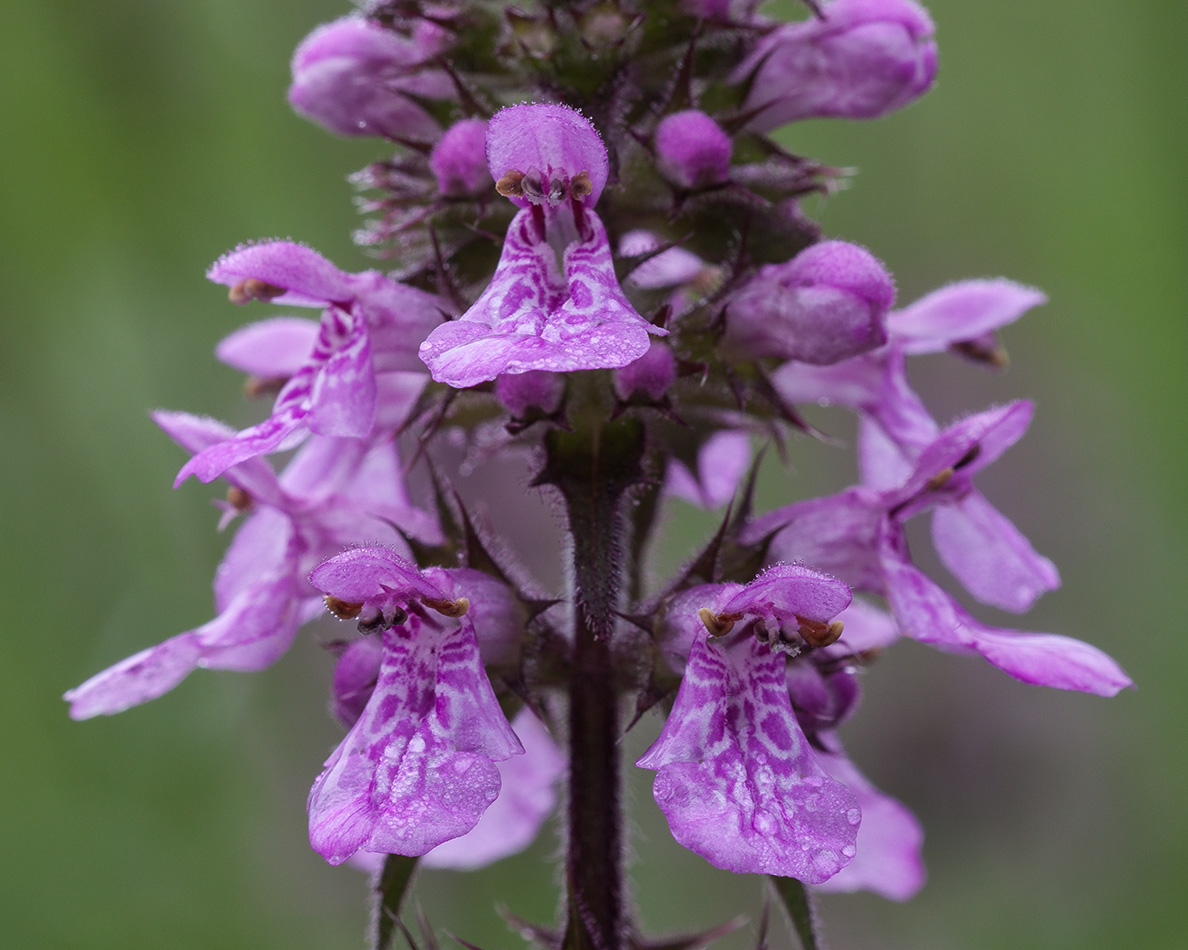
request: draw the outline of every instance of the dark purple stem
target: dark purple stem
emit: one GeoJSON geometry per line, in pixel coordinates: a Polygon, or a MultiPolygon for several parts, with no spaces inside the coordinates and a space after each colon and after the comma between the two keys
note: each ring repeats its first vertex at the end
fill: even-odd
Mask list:
{"type": "Polygon", "coordinates": [[[569,689],[569,744],[570,760],[567,865],[568,919],[564,950],[622,950],[629,928],[624,916],[622,834],[619,747],[619,685],[612,647],[626,551],[626,521],[621,510],[624,493],[639,481],[643,439],[642,429],[633,422],[616,422],[567,433],[555,429],[546,440],[549,458],[539,480],[557,486],[565,500],[573,547],[574,636],[569,689]]]}
{"type": "Polygon", "coordinates": [[[597,638],[578,612],[570,684],[570,758],[567,874],[570,906],[569,937],[575,947],[587,942],[596,950],[620,950],[623,932],[621,809],[618,706],[609,640],[597,638]]]}

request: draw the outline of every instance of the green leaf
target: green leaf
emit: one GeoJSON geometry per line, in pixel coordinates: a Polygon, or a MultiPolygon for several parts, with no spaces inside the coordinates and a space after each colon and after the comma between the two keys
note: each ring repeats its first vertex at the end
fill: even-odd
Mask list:
{"type": "Polygon", "coordinates": [[[793,928],[804,950],[826,950],[824,942],[819,933],[817,918],[811,897],[803,883],[797,879],[769,876],[776,893],[788,914],[793,928]]]}
{"type": "Polygon", "coordinates": [[[401,904],[410,884],[418,858],[398,855],[388,855],[382,870],[375,880],[373,888],[375,899],[371,930],[372,950],[390,950],[394,936],[399,929],[399,915],[401,904]]]}

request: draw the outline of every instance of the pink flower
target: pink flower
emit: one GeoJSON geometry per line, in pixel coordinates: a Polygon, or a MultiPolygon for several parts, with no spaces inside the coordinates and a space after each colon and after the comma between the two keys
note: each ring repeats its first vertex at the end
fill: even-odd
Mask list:
{"type": "Polygon", "coordinates": [[[647,323],[629,303],[617,281],[606,231],[593,209],[608,179],[607,152],[593,126],[576,111],[560,105],[533,104],[508,107],[491,118],[487,134],[487,163],[499,190],[522,209],[510,223],[498,266],[487,289],[459,319],[437,327],[420,347],[420,354],[435,380],[463,389],[508,373],[536,371],[559,372],[626,366],[645,354],[651,334],[662,335],[666,332],[647,323]]]}

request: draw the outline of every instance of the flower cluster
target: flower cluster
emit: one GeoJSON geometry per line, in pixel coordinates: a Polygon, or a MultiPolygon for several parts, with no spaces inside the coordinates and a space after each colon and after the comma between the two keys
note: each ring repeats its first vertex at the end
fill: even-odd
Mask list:
{"type": "Polygon", "coordinates": [[[558,781],[567,770],[569,928],[581,926],[598,950],[617,948],[631,926],[622,897],[617,748],[627,708],[667,712],[661,734],[636,764],[655,773],[654,796],[677,841],[719,868],[907,899],[924,883],[920,827],[907,808],[875,789],[845,755],[837,730],[854,711],[868,661],[902,636],[984,659],[1022,682],[1112,696],[1130,681],[1098,648],[1066,636],[1001,629],[982,622],[912,561],[904,525],[927,510],[939,559],[976,601],[1019,613],[1060,582],[1055,568],[976,488],[973,479],[1025,433],[1034,407],[1015,401],[941,425],[908,383],[907,357],[945,351],[994,369],[1005,361],[995,334],[1045,298],[1009,280],[960,281],[896,310],[894,278],[870,250],[822,235],[799,201],[834,189],[834,170],[786,152],[766,133],[805,117],[875,118],[913,102],[930,88],[938,65],[931,18],[914,0],[829,0],[792,25],[765,20],[752,2],[586,0],[514,10],[494,3],[392,2],[319,26],[295,51],[290,104],[335,134],[383,138],[395,153],[356,175],[369,221],[358,236],[384,268],[347,273],[301,243],[270,240],[233,249],[208,270],[235,302],[318,308],[320,319],[281,315],[249,324],[217,345],[218,359],[248,374],[248,393],[274,399],[265,419],[238,431],[212,419],[161,410],[154,421],[191,456],[176,478],[228,482],[220,528],[245,516],[214,579],[216,618],[120,662],[66,694],[75,719],[117,712],[166,693],[197,667],[259,671],[280,657],[302,626],[325,614],[354,628],[332,641],[331,708],[347,732],[313,783],[308,802],[310,844],[328,861],[376,869],[391,854],[438,866],[477,867],[528,846],[556,805],[558,781]],[[826,401],[858,413],[858,483],[827,497],[795,500],[763,515],[751,510],[752,445],[806,426],[797,405],[826,401]],[[530,459],[537,486],[564,505],[568,583],[560,593],[532,574],[540,553],[494,543],[483,522],[502,489],[491,480],[476,499],[453,483],[460,450],[475,471],[489,459],[530,459]],[[647,543],[670,497],[726,511],[719,532],[679,575],[648,587],[647,543]]]}

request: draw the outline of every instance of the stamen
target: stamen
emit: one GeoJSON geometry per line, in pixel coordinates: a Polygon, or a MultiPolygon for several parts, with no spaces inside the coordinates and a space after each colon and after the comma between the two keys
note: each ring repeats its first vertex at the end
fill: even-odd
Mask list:
{"type": "Polygon", "coordinates": [[[589,196],[593,191],[593,185],[588,170],[579,171],[571,180],[569,192],[571,197],[576,200],[580,200],[589,196]]]}
{"type": "Polygon", "coordinates": [[[249,398],[257,398],[279,394],[289,379],[284,377],[274,377],[264,378],[253,376],[248,376],[244,383],[244,393],[249,398]]]}
{"type": "Polygon", "coordinates": [[[954,467],[946,467],[931,477],[926,484],[926,488],[933,491],[938,490],[944,487],[952,477],[954,473],[954,467]]]}
{"type": "Polygon", "coordinates": [[[739,613],[727,614],[716,614],[709,608],[704,607],[698,610],[698,617],[712,637],[722,637],[732,630],[736,621],[742,618],[743,614],[739,613]]]}
{"type": "Polygon", "coordinates": [[[989,346],[983,343],[971,340],[954,343],[950,348],[960,355],[974,362],[985,364],[994,369],[1004,369],[1009,363],[1009,356],[1004,348],[996,346],[989,346]]]}
{"type": "Polygon", "coordinates": [[[228,296],[231,302],[241,306],[253,300],[266,302],[285,293],[286,289],[255,278],[249,278],[231,286],[228,296]]]}
{"type": "Polygon", "coordinates": [[[834,621],[828,624],[808,618],[797,616],[799,625],[798,632],[805,642],[811,647],[817,649],[829,646],[838,640],[841,635],[844,626],[841,621],[834,621]]]}
{"type": "Polygon", "coordinates": [[[338,619],[343,621],[357,618],[362,610],[363,604],[347,602],[326,594],[323,599],[326,606],[330,613],[338,619]]]}
{"type": "Polygon", "coordinates": [[[408,613],[402,608],[396,605],[387,615],[377,610],[373,616],[358,620],[357,629],[364,634],[368,634],[378,630],[403,625],[408,619],[408,613]]]}
{"type": "Polygon", "coordinates": [[[520,197],[524,195],[522,184],[524,177],[524,173],[514,169],[509,169],[496,183],[496,188],[498,193],[506,197],[520,197]]]}
{"type": "Polygon", "coordinates": [[[545,195],[541,173],[536,169],[531,169],[522,177],[521,182],[522,195],[530,200],[540,201],[544,199],[545,195]]]}
{"type": "Polygon", "coordinates": [[[550,182],[548,193],[548,199],[551,204],[559,204],[564,200],[566,193],[566,189],[564,183],[559,179],[554,178],[550,182]]]}
{"type": "Polygon", "coordinates": [[[469,610],[470,602],[468,598],[462,597],[455,600],[449,600],[433,598],[422,598],[422,603],[428,607],[447,617],[455,619],[464,616],[469,610]]]}
{"type": "Polygon", "coordinates": [[[252,502],[252,497],[244,490],[235,486],[230,486],[227,491],[226,498],[227,502],[238,512],[243,512],[251,508],[252,502]]]}

